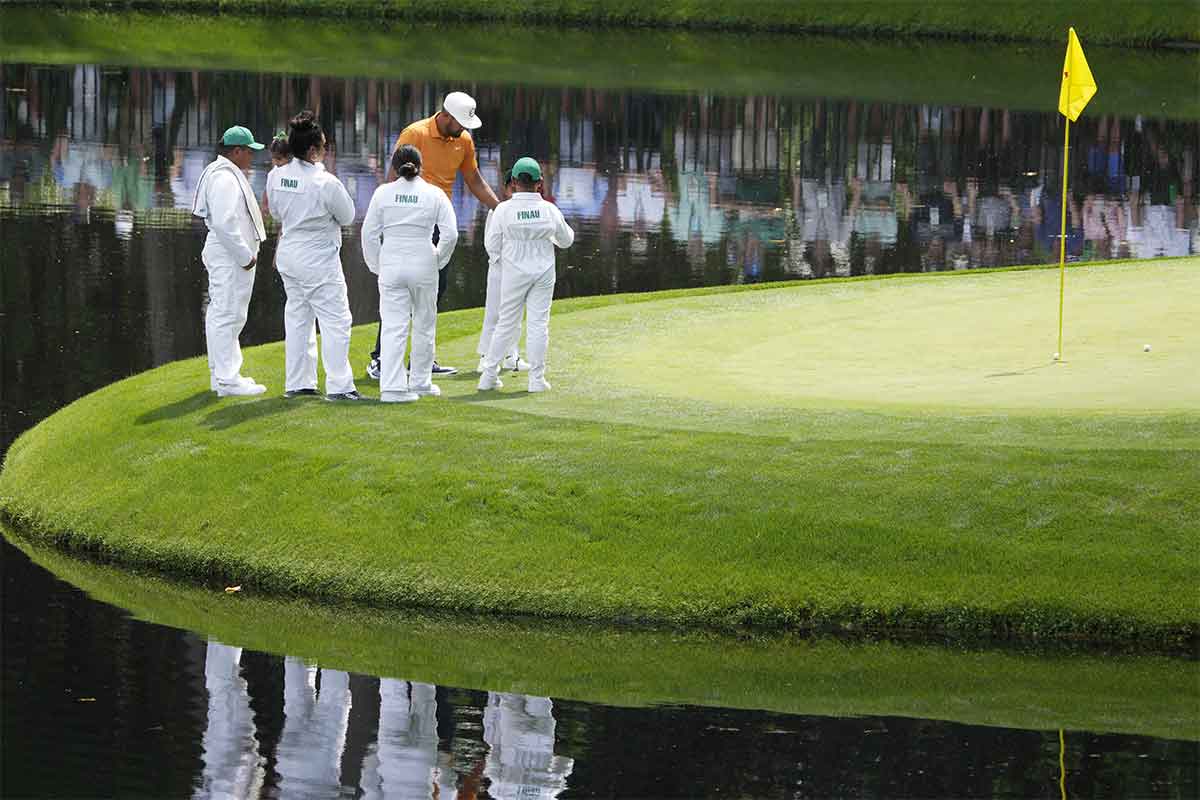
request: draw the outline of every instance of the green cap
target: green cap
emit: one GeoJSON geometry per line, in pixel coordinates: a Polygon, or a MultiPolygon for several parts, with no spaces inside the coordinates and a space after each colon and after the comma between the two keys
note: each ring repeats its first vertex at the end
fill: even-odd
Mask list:
{"type": "Polygon", "coordinates": [[[537,161],[530,157],[522,157],[513,166],[511,173],[514,179],[518,179],[522,176],[526,176],[533,181],[541,180],[542,176],[541,170],[537,161]]]}
{"type": "Polygon", "coordinates": [[[255,141],[252,133],[246,127],[236,125],[227,129],[224,133],[222,139],[222,144],[226,146],[242,146],[247,147],[253,150],[262,150],[264,145],[255,141]]]}

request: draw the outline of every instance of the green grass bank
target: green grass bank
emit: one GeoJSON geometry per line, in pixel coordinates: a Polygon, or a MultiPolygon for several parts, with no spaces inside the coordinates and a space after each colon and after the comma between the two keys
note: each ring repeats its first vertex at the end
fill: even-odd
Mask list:
{"type": "Polygon", "coordinates": [[[516,692],[628,707],[665,703],[768,710],[781,713],[835,716],[901,716],[1022,729],[1121,733],[1200,741],[1200,684],[1195,661],[1156,656],[1049,649],[1036,652],[767,635],[732,637],[704,633],[378,611],[358,606],[327,606],[198,588],[79,559],[22,540],[7,533],[33,560],[99,600],[127,609],[138,619],[193,631],[229,644],[271,653],[296,655],[326,667],[473,689],[516,692]]]}
{"type": "MultiPolygon", "coordinates": [[[[430,21],[481,21],[572,26],[701,28],[742,31],[822,32],[864,36],[932,36],[972,39],[1063,41],[1069,25],[1095,43],[1147,46],[1167,42],[1200,42],[1200,11],[1191,0],[1162,0],[1152,3],[1133,0],[1008,0],[1002,3],[982,4],[960,0],[943,0],[933,3],[910,0],[857,0],[848,3],[829,0],[668,0],[650,4],[632,0],[527,0],[521,3],[500,3],[493,0],[459,0],[453,4],[433,0],[54,0],[37,5],[71,8],[185,11],[264,15],[314,15],[430,21]]],[[[22,0],[6,0],[15,6],[22,0]]]]}
{"type": "MultiPolygon", "coordinates": [[[[264,399],[216,400],[202,358],[174,363],[99,390],[46,419],[12,445],[0,476],[0,509],[29,538],[195,579],[219,578],[266,593],[404,607],[728,628],[885,631],[967,639],[1083,640],[1192,651],[1200,631],[1200,599],[1195,590],[1200,553],[1200,384],[1194,377],[1200,258],[1071,268],[1068,277],[1066,362],[1052,365],[1057,299],[1056,271],[1030,270],[819,282],[757,289],[733,287],[561,301],[552,322],[554,392],[530,396],[512,382],[499,394],[476,394],[471,373],[442,382],[443,398],[406,407],[283,401],[281,344],[248,350],[246,370],[273,388],[264,399]]],[[[441,315],[438,353],[449,363],[473,364],[480,311],[441,315]]],[[[353,353],[364,354],[375,333],[373,324],[357,330],[353,353]]]]}
{"type": "MultiPolygon", "coordinates": [[[[541,29],[503,23],[447,26],[399,21],[366,25],[359,21],[310,19],[302,26],[282,25],[268,18],[170,14],[59,12],[0,6],[0,62],[42,64],[98,63],[173,69],[241,70],[341,76],[440,80],[472,86],[483,80],[528,85],[671,92],[707,91],[734,94],[856,98],[869,101],[947,104],[1055,112],[1063,49],[1058,43],[911,42],[888,40],[670,30],[559,29],[550,37],[541,29]],[[425,43],[419,52],[394,46],[397,40],[415,38],[425,43]],[[537,52],[537,69],[530,69],[527,52],[537,52]],[[465,51],[460,41],[473,42],[465,51]]],[[[1103,47],[1087,41],[1089,62],[1100,88],[1087,113],[1200,119],[1200,96],[1193,90],[1200,71],[1200,52],[1103,47]]]]}

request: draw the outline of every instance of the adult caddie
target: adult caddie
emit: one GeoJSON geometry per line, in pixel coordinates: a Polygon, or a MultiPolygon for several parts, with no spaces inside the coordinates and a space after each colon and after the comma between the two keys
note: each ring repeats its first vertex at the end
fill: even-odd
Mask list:
{"type": "Polygon", "coordinates": [[[204,219],[208,230],[201,257],[208,274],[209,302],[204,320],[211,388],[220,396],[258,395],[266,392],[266,387],[240,374],[243,361],[238,338],[246,322],[260,244],[266,237],[258,201],[246,177],[256,151],[264,148],[244,126],[232,126],[224,132],[216,159],[204,170],[197,184],[192,213],[204,219]]]}
{"type": "MultiPolygon", "coordinates": [[[[476,113],[476,101],[464,92],[451,92],[444,98],[441,110],[432,116],[410,124],[401,132],[393,149],[393,153],[403,145],[413,145],[420,151],[422,162],[422,177],[429,183],[442,190],[451,201],[456,173],[462,173],[466,186],[479,201],[489,209],[495,209],[499,201],[493,190],[480,175],[474,143],[469,130],[477,129],[482,123],[476,113]]],[[[367,369],[368,378],[378,379],[380,375],[380,340],[378,335],[367,369]]],[[[450,266],[439,271],[437,300],[439,307],[445,291],[450,266]]],[[[433,377],[456,374],[457,368],[440,365],[435,359],[432,372],[433,377]]],[[[432,240],[435,246],[439,240],[439,230],[435,225],[432,240]]],[[[390,167],[387,180],[394,181],[398,177],[390,167]]]]}

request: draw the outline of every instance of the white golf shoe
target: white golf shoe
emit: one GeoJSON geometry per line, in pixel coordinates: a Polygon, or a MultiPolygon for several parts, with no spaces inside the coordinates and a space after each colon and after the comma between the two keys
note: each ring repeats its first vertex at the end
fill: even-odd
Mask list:
{"type": "Polygon", "coordinates": [[[551,389],[551,384],[543,379],[536,379],[530,378],[528,386],[528,391],[531,393],[536,393],[545,392],[551,389]]]}
{"type": "Polygon", "coordinates": [[[418,394],[411,392],[405,391],[403,392],[382,392],[380,398],[381,403],[407,403],[416,402],[419,398],[418,394]]]}
{"type": "Polygon", "coordinates": [[[244,378],[235,384],[219,384],[216,390],[218,397],[243,396],[256,396],[266,393],[266,387],[251,380],[244,378]]]}
{"type": "Polygon", "coordinates": [[[505,358],[502,363],[502,369],[515,372],[528,372],[530,368],[530,364],[524,359],[517,356],[515,357],[510,355],[505,358]]]}
{"type": "Polygon", "coordinates": [[[489,391],[502,388],[503,384],[498,375],[489,375],[486,373],[482,374],[477,387],[478,391],[489,391]]]}
{"type": "Polygon", "coordinates": [[[441,396],[442,392],[439,386],[432,383],[425,387],[418,387],[410,388],[411,393],[418,395],[420,397],[436,397],[441,396]]]}

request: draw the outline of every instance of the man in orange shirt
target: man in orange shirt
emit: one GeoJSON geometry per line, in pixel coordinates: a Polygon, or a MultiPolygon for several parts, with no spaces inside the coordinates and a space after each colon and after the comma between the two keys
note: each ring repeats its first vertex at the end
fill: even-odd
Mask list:
{"type": "MultiPolygon", "coordinates": [[[[412,123],[401,132],[393,149],[393,154],[401,145],[409,144],[419,148],[422,158],[422,177],[445,192],[448,198],[452,199],[452,190],[457,172],[461,172],[467,187],[479,202],[491,209],[496,207],[499,201],[493,190],[480,175],[474,143],[469,130],[477,129],[482,123],[476,113],[476,100],[462,92],[452,92],[444,98],[442,109],[431,117],[412,123]]],[[[380,372],[380,342],[378,336],[367,369],[368,378],[378,379],[380,372]]],[[[439,306],[447,285],[447,276],[450,270],[448,266],[440,271],[437,298],[439,306]]],[[[435,359],[432,375],[450,375],[457,372],[456,368],[439,365],[435,359]]],[[[398,176],[389,168],[387,182],[394,181],[398,176]]],[[[439,230],[434,227],[433,245],[439,241],[439,230]]]]}

